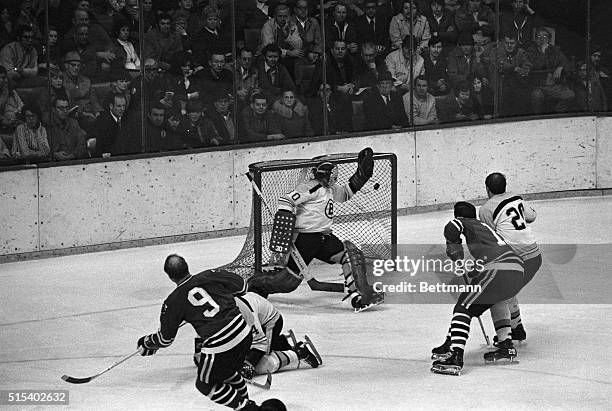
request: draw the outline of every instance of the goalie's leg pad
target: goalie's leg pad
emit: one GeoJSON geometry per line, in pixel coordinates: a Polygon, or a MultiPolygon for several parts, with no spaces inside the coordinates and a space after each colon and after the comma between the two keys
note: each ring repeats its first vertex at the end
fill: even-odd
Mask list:
{"type": "Polygon", "coordinates": [[[252,276],[247,280],[249,292],[250,290],[266,298],[269,294],[278,293],[288,293],[294,291],[299,286],[303,279],[301,276],[294,274],[289,268],[283,268],[263,272],[259,272],[252,276]]]}
{"type": "Polygon", "coordinates": [[[277,253],[286,254],[288,253],[293,243],[293,236],[295,228],[296,219],[296,215],[290,211],[281,209],[275,214],[273,226],[270,240],[269,249],[277,253]]]}
{"type": "Polygon", "coordinates": [[[343,256],[342,261],[343,270],[350,294],[351,289],[349,280],[353,281],[355,287],[360,294],[364,295],[371,294],[373,291],[372,287],[368,284],[365,257],[362,251],[350,241],[344,241],[345,253],[343,256]]]}

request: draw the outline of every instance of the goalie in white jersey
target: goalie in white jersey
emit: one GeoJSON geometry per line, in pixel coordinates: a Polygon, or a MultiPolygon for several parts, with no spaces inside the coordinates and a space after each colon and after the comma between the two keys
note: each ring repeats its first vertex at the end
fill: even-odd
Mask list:
{"type": "MultiPolygon", "coordinates": [[[[272,293],[287,293],[296,289],[304,277],[303,272],[310,262],[315,258],[330,264],[341,264],[345,281],[344,287],[355,311],[360,311],[381,303],[385,294],[374,292],[366,280],[365,259],[362,252],[349,241],[343,242],[332,233],[334,203],[348,201],[372,177],[374,165],[372,148],[367,148],[359,152],[357,170],[343,186],[337,183],[337,166],[329,161],[323,161],[312,169],[312,180],[300,184],[292,191],[279,198],[279,206],[275,218],[275,225],[271,237],[271,250],[277,245],[290,244],[290,246],[279,252],[290,253],[287,265],[281,270],[256,274],[249,278],[249,289],[265,297],[272,293]],[[282,226],[286,221],[295,222],[295,230],[280,227],[277,231],[277,226],[282,226]]],[[[342,284],[332,284],[340,286],[338,292],[343,290],[342,284]]]]}
{"type": "MultiPolygon", "coordinates": [[[[506,177],[500,173],[492,173],[484,180],[489,200],[480,208],[479,219],[487,224],[503,237],[506,242],[524,260],[524,276],[523,287],[531,280],[539,269],[542,263],[540,250],[529,224],[536,220],[536,212],[532,207],[525,203],[522,197],[506,192],[506,177]]],[[[517,297],[515,296],[510,299],[494,305],[491,309],[491,314],[497,334],[497,340],[501,342],[510,338],[521,341],[527,337],[521,321],[520,311],[517,297]]]]}
{"type": "Polygon", "coordinates": [[[303,367],[302,362],[313,368],[317,368],[322,362],[318,353],[308,338],[305,342],[296,342],[294,346],[289,343],[286,336],[282,334],[283,324],[283,317],[274,305],[264,298],[253,292],[249,292],[234,299],[236,303],[246,321],[252,328],[252,334],[253,340],[244,364],[240,372],[244,378],[251,380],[256,375],[274,373],[282,369],[294,369],[303,367]]]}

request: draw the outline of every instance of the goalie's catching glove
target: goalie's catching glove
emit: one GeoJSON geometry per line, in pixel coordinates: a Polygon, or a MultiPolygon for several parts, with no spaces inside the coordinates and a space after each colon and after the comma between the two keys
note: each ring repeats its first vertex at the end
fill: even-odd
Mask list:
{"type": "Polygon", "coordinates": [[[150,335],[145,335],[147,336],[140,337],[137,343],[137,347],[141,352],[141,356],[148,356],[152,355],[156,353],[159,347],[155,347],[151,344],[150,335]]]}
{"type": "Polygon", "coordinates": [[[361,150],[358,156],[358,164],[356,172],[350,177],[349,181],[349,185],[354,194],[359,191],[372,176],[374,167],[373,154],[373,150],[369,147],[361,150]]]}

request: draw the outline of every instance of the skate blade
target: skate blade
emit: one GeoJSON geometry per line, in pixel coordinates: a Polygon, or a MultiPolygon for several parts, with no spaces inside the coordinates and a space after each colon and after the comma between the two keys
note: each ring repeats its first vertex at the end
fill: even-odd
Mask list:
{"type": "Polygon", "coordinates": [[[434,360],[444,360],[448,359],[452,355],[451,353],[441,354],[433,354],[432,352],[431,359],[434,360]]]}
{"type": "Polygon", "coordinates": [[[323,365],[323,361],[321,356],[311,340],[307,335],[304,335],[304,338],[306,343],[309,347],[315,356],[319,364],[319,366],[323,365]]]}
{"type": "Polygon", "coordinates": [[[288,332],[294,348],[295,347],[297,346],[297,340],[295,336],[294,331],[291,329],[289,329],[288,332]]]}
{"type": "Polygon", "coordinates": [[[435,365],[431,367],[430,371],[433,373],[441,374],[446,375],[452,375],[457,376],[461,375],[461,368],[457,366],[449,366],[443,367],[435,365]]]}
{"type": "Polygon", "coordinates": [[[486,360],[485,358],[485,364],[490,365],[509,365],[518,364],[521,362],[515,357],[511,357],[513,358],[504,358],[500,359],[486,360]]]}
{"type": "Polygon", "coordinates": [[[376,302],[375,302],[360,308],[355,308],[354,311],[356,313],[362,312],[367,310],[375,306],[380,305],[385,302],[383,301],[385,300],[381,300],[376,302]]]}

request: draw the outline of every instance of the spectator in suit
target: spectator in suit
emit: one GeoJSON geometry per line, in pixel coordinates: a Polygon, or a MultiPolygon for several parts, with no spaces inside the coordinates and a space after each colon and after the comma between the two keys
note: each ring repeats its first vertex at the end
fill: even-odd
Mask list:
{"type": "MultiPolygon", "coordinates": [[[[115,94],[109,97],[105,109],[97,118],[90,134],[91,138],[95,138],[95,150],[96,156],[106,158],[113,156],[125,154],[131,154],[140,152],[140,135],[136,133],[134,135],[129,131],[128,123],[124,118],[126,106],[126,97],[122,94],[115,94]]],[[[88,145],[92,143],[88,142],[88,145]]]]}
{"type": "Polygon", "coordinates": [[[434,124],[438,122],[436,103],[435,97],[428,92],[429,89],[427,77],[423,76],[419,76],[414,79],[415,86],[411,106],[411,93],[404,94],[403,99],[403,104],[405,109],[406,115],[413,125],[418,126],[423,125],[434,124]]]}
{"type": "Polygon", "coordinates": [[[258,69],[253,66],[253,51],[247,48],[244,48],[240,51],[237,68],[235,75],[236,92],[238,99],[239,111],[245,106],[249,104],[250,97],[255,90],[259,90],[258,75],[258,69]]]}
{"type": "Polygon", "coordinates": [[[241,113],[241,131],[240,136],[242,136],[241,143],[248,143],[269,140],[278,140],[286,138],[281,132],[280,120],[277,114],[272,111],[268,110],[268,100],[265,94],[261,93],[256,93],[251,98],[251,104],[243,109],[241,113]]]}
{"type": "Polygon", "coordinates": [[[533,65],[530,77],[534,87],[531,93],[531,102],[533,111],[537,114],[544,112],[545,104],[554,105],[553,109],[557,112],[564,112],[568,110],[575,97],[574,93],[566,84],[566,79],[571,78],[572,72],[572,68],[568,60],[559,47],[550,44],[551,34],[546,28],[541,27],[536,30],[536,40],[534,45],[530,46],[527,50],[527,56],[529,60],[533,65]]]}
{"type": "Polygon", "coordinates": [[[468,81],[463,81],[457,84],[455,91],[457,93],[452,93],[445,97],[437,101],[438,117],[442,122],[449,122],[471,120],[477,120],[479,109],[472,97],[471,90],[472,87],[468,81]]]}
{"type": "Polygon", "coordinates": [[[376,52],[380,55],[386,55],[389,51],[390,47],[389,30],[390,20],[388,16],[383,10],[378,8],[377,0],[365,0],[364,5],[364,14],[355,19],[355,23],[357,34],[358,44],[371,43],[375,44],[376,52]]]}
{"type": "Polygon", "coordinates": [[[59,161],[87,158],[86,141],[86,133],[80,127],[77,121],[69,116],[70,105],[67,96],[57,96],[52,103],[52,110],[47,127],[52,159],[59,161]]]}
{"type": "MultiPolygon", "coordinates": [[[[432,0],[430,6],[430,13],[426,14],[430,28],[432,38],[436,38],[440,40],[444,46],[454,46],[456,43],[458,34],[454,22],[454,15],[444,8],[444,0],[432,0]]],[[[431,48],[432,42],[430,39],[429,45],[431,48]]]]}
{"type": "Polygon", "coordinates": [[[426,17],[422,15],[415,1],[413,0],[404,0],[402,4],[402,11],[391,19],[389,29],[389,33],[392,49],[399,49],[402,45],[403,40],[409,35],[413,35],[417,39],[418,45],[417,49],[419,53],[428,46],[428,42],[431,37],[430,27],[426,17]]]}
{"type": "Polygon", "coordinates": [[[353,23],[349,23],[347,19],[348,14],[347,10],[347,6],[341,3],[337,3],[334,8],[333,19],[328,20],[326,28],[326,49],[333,48],[334,44],[337,40],[341,40],[345,42],[348,52],[352,54],[358,53],[358,37],[356,29],[353,23]]]}
{"type": "Polygon", "coordinates": [[[309,13],[308,0],[297,0],[294,10],[294,20],[302,41],[302,49],[307,60],[313,62],[317,60],[319,55],[323,53],[321,28],[318,21],[318,20],[313,17],[309,17],[309,13]]]}
{"type": "Polygon", "coordinates": [[[145,127],[146,149],[147,152],[154,152],[179,150],[183,148],[183,143],[176,133],[168,132],[165,125],[165,121],[166,107],[159,103],[154,103],[149,105],[149,110],[147,114],[147,118],[145,127]]]}
{"type": "Polygon", "coordinates": [[[46,129],[41,122],[41,113],[38,107],[31,105],[25,105],[22,110],[23,122],[16,127],[14,140],[11,151],[11,156],[16,159],[26,160],[28,162],[43,162],[49,160],[50,151],[50,147],[48,142],[46,129]]]}
{"type": "Polygon", "coordinates": [[[308,103],[309,108],[310,122],[315,136],[324,135],[324,112],[327,112],[328,128],[328,134],[333,135],[353,131],[352,116],[346,115],[346,106],[342,107],[342,102],[337,98],[337,94],[332,93],[332,87],[328,84],[320,84],[317,97],[311,99],[308,103]]]}
{"type": "Polygon", "coordinates": [[[388,71],[388,69],[384,59],[377,54],[376,44],[369,42],[367,42],[361,45],[361,52],[359,57],[355,63],[355,84],[357,89],[361,88],[376,87],[378,77],[380,72],[388,71]]]}
{"type": "Polygon", "coordinates": [[[281,132],[288,138],[309,137],[314,135],[309,118],[308,108],[297,98],[293,90],[285,90],[280,98],[275,101],[273,105],[273,110],[279,117],[281,128],[281,132]]]}
{"type": "Polygon", "coordinates": [[[279,61],[281,54],[281,50],[276,44],[268,44],[263,50],[263,58],[258,67],[258,83],[263,92],[268,98],[268,100],[273,101],[280,96],[283,89],[295,89],[295,85],[286,67],[280,64],[279,61]]]}
{"type": "Polygon", "coordinates": [[[467,0],[462,7],[457,10],[455,14],[455,24],[460,35],[463,33],[466,34],[472,34],[484,25],[488,25],[494,28],[496,24],[496,17],[494,12],[486,5],[482,4],[482,0],[467,0]]]}
{"type": "Polygon", "coordinates": [[[364,97],[364,112],[366,120],[366,128],[369,130],[381,130],[398,129],[406,126],[408,122],[404,108],[402,99],[400,95],[392,91],[394,86],[395,81],[390,72],[384,72],[379,75],[377,87],[369,90],[364,97]]]}
{"type": "Polygon", "coordinates": [[[236,143],[235,118],[232,112],[231,95],[221,90],[216,90],[211,97],[213,104],[211,108],[209,108],[207,115],[211,121],[217,132],[219,137],[219,145],[228,145],[236,143]]]}
{"type": "Polygon", "coordinates": [[[386,59],[386,65],[393,78],[395,78],[395,89],[402,94],[410,90],[415,78],[425,74],[424,60],[418,52],[419,43],[416,37],[409,35],[404,38],[401,48],[390,53],[386,59]]]}

